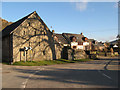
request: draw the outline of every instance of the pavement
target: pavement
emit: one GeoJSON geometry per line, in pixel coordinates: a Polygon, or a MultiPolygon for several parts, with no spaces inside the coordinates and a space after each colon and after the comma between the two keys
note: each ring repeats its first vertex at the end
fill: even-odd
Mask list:
{"type": "Polygon", "coordinates": [[[119,61],[118,57],[99,57],[99,60],[95,60],[87,62],[72,63],[66,64],[61,64],[45,66],[20,66],[6,65],[2,65],[2,87],[5,88],[118,88],[118,81],[119,61]]]}

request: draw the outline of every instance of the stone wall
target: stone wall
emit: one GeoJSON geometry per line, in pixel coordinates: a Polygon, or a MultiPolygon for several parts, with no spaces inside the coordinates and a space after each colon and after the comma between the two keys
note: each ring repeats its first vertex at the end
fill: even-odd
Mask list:
{"type": "Polygon", "coordinates": [[[23,23],[14,30],[13,35],[13,58],[14,62],[17,61],[23,60],[25,59],[24,52],[25,51],[21,51],[19,50],[25,47],[32,47],[32,50],[28,50],[26,56],[27,54],[27,60],[51,60],[56,59],[55,47],[53,41],[53,36],[51,32],[40,18],[37,14],[33,14],[27,18],[23,23]]]}
{"type": "Polygon", "coordinates": [[[59,44],[55,44],[55,47],[56,59],[61,59],[62,57],[62,50],[63,46],[59,44]]]}
{"type": "Polygon", "coordinates": [[[10,48],[10,36],[5,36],[7,37],[2,38],[2,57],[3,63],[5,61],[9,61],[10,57],[10,50],[9,52],[10,48]]]}
{"type": "Polygon", "coordinates": [[[79,59],[83,59],[87,58],[87,56],[84,50],[77,50],[69,49],[68,52],[68,60],[74,60],[79,59]]]}

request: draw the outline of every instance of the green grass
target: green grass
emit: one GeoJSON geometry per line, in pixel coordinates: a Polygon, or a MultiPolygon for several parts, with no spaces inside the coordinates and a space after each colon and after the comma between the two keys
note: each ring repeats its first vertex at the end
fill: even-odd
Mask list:
{"type": "Polygon", "coordinates": [[[8,62],[2,62],[2,64],[9,65],[11,64],[8,62]]]}
{"type": "Polygon", "coordinates": [[[70,60],[61,59],[57,60],[51,60],[37,61],[28,61],[24,62],[24,61],[19,62],[21,61],[13,63],[13,65],[24,66],[40,66],[49,65],[60,64],[71,63],[82,62],[91,61],[93,59],[84,59],[74,60],[70,60]]]}

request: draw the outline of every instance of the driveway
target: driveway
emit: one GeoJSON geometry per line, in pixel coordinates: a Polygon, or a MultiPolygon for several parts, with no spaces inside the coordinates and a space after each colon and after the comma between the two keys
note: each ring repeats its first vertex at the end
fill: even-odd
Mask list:
{"type": "Polygon", "coordinates": [[[5,88],[118,88],[118,65],[119,61],[117,57],[112,58],[110,57],[100,57],[99,56],[100,60],[95,60],[87,62],[74,63],[66,64],[55,65],[45,66],[18,66],[6,65],[2,65],[3,70],[2,73],[2,79],[3,79],[2,83],[2,87],[5,88]]]}

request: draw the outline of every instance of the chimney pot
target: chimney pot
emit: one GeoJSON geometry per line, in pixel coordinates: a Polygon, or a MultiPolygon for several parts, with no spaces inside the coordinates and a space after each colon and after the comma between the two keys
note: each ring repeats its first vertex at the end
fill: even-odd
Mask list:
{"type": "Polygon", "coordinates": [[[81,34],[82,35],[83,35],[82,31],[81,34]]]}
{"type": "Polygon", "coordinates": [[[56,31],[52,30],[52,34],[53,33],[56,31]]]}

